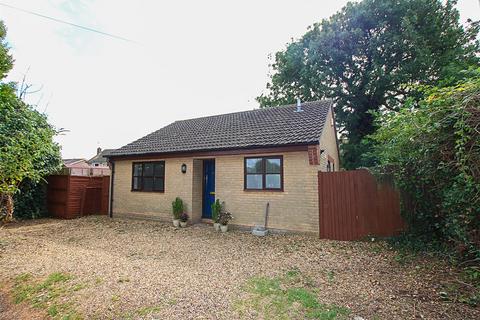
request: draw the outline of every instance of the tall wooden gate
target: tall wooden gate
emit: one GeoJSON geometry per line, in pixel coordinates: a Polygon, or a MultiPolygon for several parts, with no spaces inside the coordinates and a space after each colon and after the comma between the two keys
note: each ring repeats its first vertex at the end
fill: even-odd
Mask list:
{"type": "Polygon", "coordinates": [[[400,202],[399,195],[390,181],[378,182],[372,174],[366,170],[355,170],[351,171],[331,172],[318,172],[319,207],[319,232],[320,238],[339,240],[358,240],[370,235],[381,236],[391,236],[401,231],[404,226],[400,213],[400,202]]]}

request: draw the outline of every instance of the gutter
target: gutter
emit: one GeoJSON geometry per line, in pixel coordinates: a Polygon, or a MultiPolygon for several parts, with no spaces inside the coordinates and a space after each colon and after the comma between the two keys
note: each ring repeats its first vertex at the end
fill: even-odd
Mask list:
{"type": "Polygon", "coordinates": [[[113,218],[113,203],[114,197],[113,199],[114,189],[114,184],[115,166],[115,162],[111,160],[109,161],[111,168],[111,176],[110,180],[109,197],[109,205],[108,214],[110,218],[113,218]]]}
{"type": "Polygon", "coordinates": [[[211,149],[184,150],[180,151],[160,152],[147,152],[137,153],[115,154],[111,154],[106,156],[110,161],[113,159],[122,160],[135,159],[141,157],[161,158],[166,157],[177,157],[197,155],[200,153],[206,153],[210,154],[215,153],[225,153],[225,155],[232,155],[228,152],[237,151],[241,154],[243,153],[240,151],[250,151],[266,149],[276,149],[293,148],[306,147],[310,145],[319,145],[318,139],[313,141],[306,142],[287,144],[265,145],[260,145],[240,147],[219,148],[211,149]]]}
{"type": "Polygon", "coordinates": [[[340,148],[339,144],[338,133],[336,125],[335,113],[334,108],[334,102],[332,98],[332,103],[330,108],[331,108],[333,124],[335,135],[336,144],[338,157],[338,162],[339,160],[338,167],[338,171],[340,171],[341,165],[341,161],[340,148]]]}

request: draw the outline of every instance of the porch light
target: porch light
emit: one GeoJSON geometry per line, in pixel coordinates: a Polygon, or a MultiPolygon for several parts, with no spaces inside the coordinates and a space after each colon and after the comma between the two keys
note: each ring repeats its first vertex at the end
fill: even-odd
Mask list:
{"type": "Polygon", "coordinates": [[[181,167],[181,172],[185,174],[187,170],[187,165],[186,164],[182,164],[181,167]]]}

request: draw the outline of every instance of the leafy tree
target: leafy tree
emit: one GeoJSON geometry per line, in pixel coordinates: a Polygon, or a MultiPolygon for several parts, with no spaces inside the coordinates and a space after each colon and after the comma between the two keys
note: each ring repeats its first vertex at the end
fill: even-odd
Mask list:
{"type": "MultiPolygon", "coordinates": [[[[27,179],[34,183],[39,182],[42,178],[58,168],[61,161],[58,144],[52,141],[57,132],[47,121],[47,117],[23,102],[16,94],[16,85],[12,83],[6,83],[2,81],[0,85],[0,210],[0,218],[8,221],[13,218],[13,195],[19,191],[20,184],[27,179]]],[[[0,21],[0,71],[1,81],[5,77],[12,67],[12,59],[8,52],[8,48],[5,42],[6,31],[4,24],[0,21]]]]}
{"type": "Polygon", "coordinates": [[[417,107],[412,110],[410,101],[397,113],[391,112],[380,115],[378,121],[379,129],[371,136],[376,145],[374,150],[380,168],[393,174],[397,185],[402,193],[402,208],[412,233],[421,236],[454,244],[463,255],[480,259],[480,101],[480,68],[471,77],[454,86],[440,88],[434,87],[427,90],[427,98],[421,101],[417,107]]]}
{"type": "Polygon", "coordinates": [[[262,107],[291,103],[298,97],[305,101],[329,97],[336,100],[336,117],[344,139],[342,146],[343,166],[349,169],[369,164],[362,163],[361,156],[371,145],[362,143],[362,139],[375,131],[371,111],[386,110],[397,110],[405,101],[405,97],[414,97],[418,95],[415,84],[434,84],[441,78],[446,84],[454,82],[459,71],[478,64],[479,43],[476,38],[479,30],[479,23],[470,23],[465,29],[459,22],[459,14],[455,7],[457,1],[425,0],[365,0],[357,3],[349,3],[335,15],[312,26],[302,38],[289,44],[285,50],[276,53],[271,79],[267,86],[267,92],[256,98],[262,107]]]}
{"type": "Polygon", "coordinates": [[[6,28],[3,22],[1,20],[0,23],[0,80],[4,79],[13,66],[13,60],[11,56],[8,51],[8,47],[5,40],[6,34],[6,28]]]}

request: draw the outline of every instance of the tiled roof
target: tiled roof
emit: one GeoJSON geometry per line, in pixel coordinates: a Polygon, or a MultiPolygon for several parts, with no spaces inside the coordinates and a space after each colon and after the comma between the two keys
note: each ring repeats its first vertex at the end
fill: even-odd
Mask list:
{"type": "Polygon", "coordinates": [[[99,163],[103,163],[107,162],[107,160],[106,156],[115,149],[104,149],[98,154],[93,157],[87,161],[90,164],[99,163]]]}
{"type": "Polygon", "coordinates": [[[64,165],[68,167],[74,165],[82,163],[82,164],[87,162],[86,161],[85,159],[78,158],[74,159],[62,159],[64,165]]]}
{"type": "Polygon", "coordinates": [[[109,156],[126,155],[134,155],[158,153],[170,153],[194,151],[235,149],[302,144],[318,144],[319,139],[329,111],[332,105],[331,99],[318,101],[302,103],[303,112],[296,112],[296,105],[259,109],[248,111],[177,121],[144,137],[111,152],[109,156]]]}

